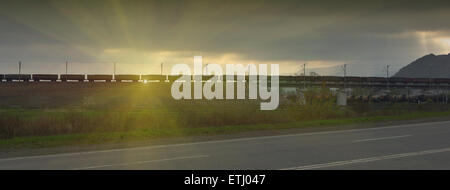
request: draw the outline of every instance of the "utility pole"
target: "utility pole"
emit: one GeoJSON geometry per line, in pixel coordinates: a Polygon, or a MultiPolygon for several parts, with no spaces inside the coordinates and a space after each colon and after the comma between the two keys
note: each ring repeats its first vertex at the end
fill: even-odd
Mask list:
{"type": "Polygon", "coordinates": [[[342,68],[343,70],[344,84],[344,90],[346,87],[346,82],[347,68],[347,64],[344,64],[342,68]]]}
{"type": "Polygon", "coordinates": [[[114,62],[113,65],[113,74],[115,80],[116,70],[116,62],[114,62]]]}
{"type": "Polygon", "coordinates": [[[303,66],[303,72],[304,76],[303,74],[304,78],[304,82],[303,80],[304,85],[304,89],[306,89],[306,63],[304,63],[303,66]]]}
{"type": "Polygon", "coordinates": [[[163,73],[163,67],[164,63],[162,61],[161,63],[161,67],[160,74],[162,77],[163,73]]]}
{"type": "Polygon", "coordinates": [[[432,78],[431,73],[431,69],[429,66],[428,71],[428,76],[429,88],[431,91],[432,85],[432,78]]]}
{"type": "Polygon", "coordinates": [[[21,69],[22,63],[20,60],[18,64],[19,68],[18,66],[19,74],[19,81],[21,81],[21,69]]]}
{"type": "Polygon", "coordinates": [[[68,75],[67,77],[67,75],[69,66],[69,62],[67,60],[66,63],[66,74],[63,80],[62,76],[61,79],[61,80],[65,81],[64,80],[67,82],[68,75]]]}
{"type": "Polygon", "coordinates": [[[386,65],[386,73],[387,87],[389,90],[389,69],[390,65],[386,65]]]}
{"type": "Polygon", "coordinates": [[[67,83],[68,75],[68,61],[66,61],[65,66],[65,80],[67,83]]]}

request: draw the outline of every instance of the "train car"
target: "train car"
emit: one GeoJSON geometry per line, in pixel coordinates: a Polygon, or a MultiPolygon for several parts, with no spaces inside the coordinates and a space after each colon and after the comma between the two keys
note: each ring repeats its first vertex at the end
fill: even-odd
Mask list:
{"type": "Polygon", "coordinates": [[[0,82],[2,82],[5,78],[5,74],[0,74],[0,82]]]}
{"type": "Polygon", "coordinates": [[[170,82],[173,82],[180,78],[182,75],[168,75],[168,77],[167,77],[170,82]]]}
{"type": "MultiPolygon", "coordinates": [[[[214,77],[214,75],[202,75],[202,81],[207,81],[213,78],[211,77],[214,77]]],[[[219,75],[219,81],[221,79],[219,75]]]]}
{"type": "MultiPolygon", "coordinates": [[[[279,76],[279,81],[282,82],[295,82],[296,79],[295,76],[279,76]]],[[[246,80],[248,77],[249,76],[246,76],[246,80]]]]}
{"type": "MultiPolygon", "coordinates": [[[[296,76],[292,76],[280,75],[279,78],[278,78],[280,82],[289,83],[301,81],[305,80],[304,77],[296,76]]],[[[270,76],[267,77],[269,77],[268,79],[270,80],[270,76]]]]}
{"type": "Polygon", "coordinates": [[[367,77],[367,82],[372,83],[386,83],[388,79],[383,77],[367,77]]]}
{"type": "Polygon", "coordinates": [[[361,82],[363,83],[367,83],[368,82],[368,78],[367,80],[368,77],[360,77],[361,82]]]}
{"type": "Polygon", "coordinates": [[[240,80],[240,82],[247,82],[248,80],[248,79],[247,75],[236,75],[235,78],[236,81],[240,80]]]}
{"type": "Polygon", "coordinates": [[[450,78],[435,78],[434,81],[435,83],[446,84],[450,84],[450,78]]]}
{"type": "Polygon", "coordinates": [[[335,82],[335,83],[339,82],[343,82],[344,80],[344,78],[343,77],[333,76],[320,76],[319,79],[319,81],[324,82],[335,82]]]}
{"type": "Polygon", "coordinates": [[[363,78],[362,77],[354,76],[347,76],[347,78],[346,76],[344,80],[347,82],[358,83],[359,83],[363,82],[363,78]]]}
{"type": "Polygon", "coordinates": [[[61,81],[65,81],[63,82],[70,81],[76,81],[83,82],[85,79],[85,75],[77,74],[62,74],[60,77],[61,81]]]}
{"type": "Polygon", "coordinates": [[[166,75],[141,75],[141,80],[148,81],[154,81],[158,80],[161,81],[165,81],[166,79],[166,75]]]}
{"type": "Polygon", "coordinates": [[[407,83],[407,79],[402,77],[391,77],[390,79],[389,77],[389,82],[392,83],[407,83]]]}
{"type": "MultiPolygon", "coordinates": [[[[245,81],[248,81],[246,82],[250,81],[250,76],[248,75],[245,76],[245,81]]],[[[251,74],[252,78],[255,78],[253,79],[257,81],[258,80],[258,76],[256,75],[252,75],[251,74]]],[[[283,76],[280,76],[280,80],[281,82],[281,77],[283,76]]]]}
{"type": "Polygon", "coordinates": [[[192,75],[191,77],[191,81],[196,81],[196,79],[200,77],[200,79],[198,80],[202,81],[206,81],[210,79],[213,75],[192,75]]]}
{"type": "Polygon", "coordinates": [[[127,74],[129,75],[115,75],[114,77],[117,82],[126,81],[131,81],[136,82],[140,80],[140,75],[131,75],[127,74]]]}
{"type": "Polygon", "coordinates": [[[291,83],[292,82],[297,83],[306,81],[311,82],[313,82],[317,80],[317,76],[279,76],[279,81],[282,82],[287,82],[291,83]]]}
{"type": "Polygon", "coordinates": [[[411,81],[413,83],[420,83],[424,84],[425,83],[429,83],[433,82],[433,79],[431,78],[410,78],[409,81],[411,81]]]}
{"type": "MultiPolygon", "coordinates": [[[[279,78],[280,83],[292,83],[296,82],[297,78],[296,80],[295,76],[286,76],[280,75],[279,78]]],[[[246,81],[248,78],[248,76],[246,76],[246,81]]],[[[269,78],[270,80],[270,77],[269,78]]]]}
{"type": "MultiPolygon", "coordinates": [[[[312,82],[317,80],[317,76],[288,76],[290,80],[291,81],[300,82],[307,81],[312,82]]],[[[281,82],[281,77],[283,76],[280,76],[280,80],[281,82]]]]}
{"type": "Polygon", "coordinates": [[[311,82],[315,82],[316,81],[318,76],[298,76],[303,80],[305,80],[311,82]]]}
{"type": "Polygon", "coordinates": [[[87,80],[89,80],[89,82],[100,81],[104,81],[108,82],[112,81],[113,77],[113,75],[87,75],[87,80]]]}
{"type": "Polygon", "coordinates": [[[16,81],[14,80],[19,81],[17,80],[26,81],[30,81],[32,77],[31,76],[30,74],[7,74],[5,75],[4,76],[5,80],[10,81],[8,82],[12,81],[16,81]]]}
{"type": "Polygon", "coordinates": [[[236,81],[237,79],[236,75],[228,75],[230,76],[226,75],[222,75],[224,76],[221,76],[221,79],[224,81],[236,81]]]}
{"type": "Polygon", "coordinates": [[[58,75],[56,74],[33,74],[32,79],[33,77],[33,81],[38,82],[43,80],[44,81],[49,81],[56,82],[58,79],[58,75]]]}

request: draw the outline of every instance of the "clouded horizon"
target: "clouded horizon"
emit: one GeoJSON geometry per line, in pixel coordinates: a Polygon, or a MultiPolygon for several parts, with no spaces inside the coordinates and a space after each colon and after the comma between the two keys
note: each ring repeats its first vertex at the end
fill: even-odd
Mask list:
{"type": "Polygon", "coordinates": [[[270,1],[260,0],[238,1],[179,1],[163,0],[155,1],[133,0],[124,1],[114,0],[77,1],[71,0],[54,0],[35,1],[18,0],[1,2],[0,11],[0,73],[17,72],[17,61],[23,61],[25,73],[62,73],[64,69],[64,62],[69,60],[71,73],[111,73],[113,61],[118,63],[118,73],[134,73],[138,74],[159,73],[160,62],[164,62],[168,72],[170,65],[180,63],[193,64],[193,55],[203,55],[205,63],[239,63],[244,64],[279,63],[281,74],[294,74],[307,62],[307,72],[313,71],[323,75],[342,75],[341,64],[348,64],[348,74],[358,76],[385,76],[385,65],[391,65],[391,74],[418,58],[430,53],[439,54],[450,54],[450,1],[333,1],[270,1]]]}

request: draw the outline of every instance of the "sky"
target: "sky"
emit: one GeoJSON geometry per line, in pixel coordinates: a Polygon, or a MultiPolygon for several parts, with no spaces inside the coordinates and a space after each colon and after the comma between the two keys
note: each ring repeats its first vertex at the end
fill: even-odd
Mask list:
{"type": "Polygon", "coordinates": [[[312,1],[254,0],[199,0],[183,1],[161,0],[156,1],[144,0],[3,0],[0,6],[0,73],[17,73],[18,61],[22,62],[23,73],[65,73],[65,62],[69,61],[69,73],[106,74],[113,72],[113,63],[117,63],[117,73],[128,74],[155,74],[160,72],[160,64],[164,62],[164,72],[169,73],[171,66],[180,63],[193,65],[193,56],[202,55],[204,63],[229,64],[280,64],[280,74],[295,74],[306,64],[306,73],[315,72],[321,75],[343,75],[342,65],[347,63],[347,75],[360,76],[386,76],[386,65],[390,65],[389,73],[393,74],[402,67],[423,56],[432,53],[437,55],[450,53],[450,1],[419,1],[415,0],[381,1],[354,1],[316,0],[312,1]]]}

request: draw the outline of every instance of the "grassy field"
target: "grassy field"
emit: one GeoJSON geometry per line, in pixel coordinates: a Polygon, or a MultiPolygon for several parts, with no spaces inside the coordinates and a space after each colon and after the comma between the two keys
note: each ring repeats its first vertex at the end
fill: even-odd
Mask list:
{"type": "Polygon", "coordinates": [[[432,117],[437,117],[450,116],[450,111],[444,112],[422,112],[408,113],[397,115],[375,116],[348,118],[314,120],[298,122],[292,122],[269,124],[228,125],[217,127],[176,128],[170,128],[148,129],[145,128],[119,132],[117,131],[106,132],[84,133],[63,134],[59,135],[39,136],[16,137],[7,139],[0,139],[0,148],[34,148],[51,147],[73,145],[84,145],[108,143],[118,143],[144,141],[154,139],[172,137],[178,137],[227,134],[232,134],[241,132],[269,130],[294,129],[313,127],[338,126],[354,124],[361,124],[374,123],[386,121],[405,120],[432,117]]]}
{"type": "Polygon", "coordinates": [[[192,100],[174,101],[170,95],[170,86],[158,84],[147,85],[143,84],[66,84],[0,84],[0,147],[12,148],[17,147],[41,147],[82,144],[95,144],[111,142],[123,142],[140,141],[158,138],[191,136],[200,135],[237,133],[247,131],[313,127],[421,118],[427,117],[450,116],[450,106],[446,104],[432,103],[421,104],[399,103],[362,103],[341,107],[335,105],[335,98],[326,89],[313,89],[306,94],[306,105],[300,105],[285,100],[276,111],[259,111],[259,100],[248,100],[192,100]]]}

